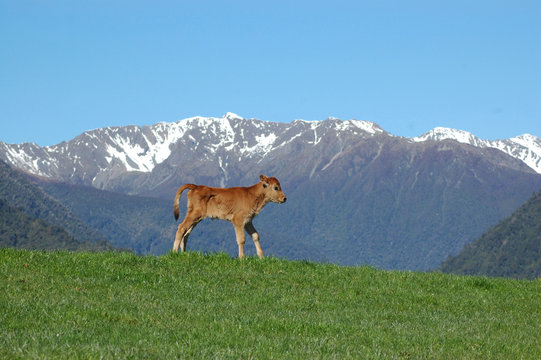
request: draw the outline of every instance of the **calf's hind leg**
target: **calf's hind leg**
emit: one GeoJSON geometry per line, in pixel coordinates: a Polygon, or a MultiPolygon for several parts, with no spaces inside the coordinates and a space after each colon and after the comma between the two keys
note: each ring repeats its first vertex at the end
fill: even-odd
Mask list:
{"type": "Polygon", "coordinates": [[[176,234],[173,249],[174,252],[177,252],[180,245],[181,252],[184,252],[186,249],[187,242],[189,235],[195,226],[199,223],[200,219],[187,215],[183,222],[179,225],[176,234]]]}

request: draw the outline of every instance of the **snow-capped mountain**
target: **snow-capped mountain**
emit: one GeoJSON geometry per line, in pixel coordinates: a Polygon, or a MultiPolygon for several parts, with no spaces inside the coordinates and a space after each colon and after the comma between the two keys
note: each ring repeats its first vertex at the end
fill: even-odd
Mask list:
{"type": "Polygon", "coordinates": [[[525,134],[504,140],[483,140],[470,133],[465,131],[442,127],[438,127],[418,137],[411,138],[412,141],[419,142],[430,140],[438,141],[451,139],[463,143],[475,146],[481,148],[494,148],[500,150],[509,155],[522,161],[538,173],[541,173],[541,139],[529,134],[525,134]]]}
{"type": "Polygon", "coordinates": [[[324,135],[331,131],[344,135],[363,137],[385,132],[378,125],[366,121],[329,119],[325,121],[310,121],[296,120],[289,124],[260,121],[255,119],[245,119],[233,113],[227,113],[222,118],[208,117],[193,117],[173,123],[160,123],[150,126],[137,126],[111,127],[87,131],[70,141],[51,146],[40,147],[32,143],[16,144],[10,145],[0,142],[0,158],[20,169],[35,175],[52,179],[95,186],[100,188],[107,187],[104,183],[108,180],[129,172],[149,173],[170,157],[174,148],[183,145],[205,155],[209,159],[220,153],[234,154],[237,162],[262,159],[270,153],[279,150],[296,139],[304,139],[307,144],[317,145],[324,135]]]}
{"type": "MultiPolygon", "coordinates": [[[[227,113],[222,118],[208,117],[194,117],[171,123],[158,123],[151,126],[137,126],[111,127],[87,131],[70,141],[51,146],[41,147],[33,143],[15,144],[5,144],[0,141],[0,158],[20,169],[42,177],[102,187],[104,178],[109,178],[127,172],[139,172],[148,173],[171,156],[172,150],[177,142],[190,145],[212,157],[214,153],[221,151],[237,154],[239,162],[248,159],[260,159],[285,146],[296,139],[303,139],[306,144],[317,145],[325,135],[332,131],[338,137],[347,135],[361,138],[378,134],[388,134],[375,123],[355,120],[341,121],[335,118],[330,118],[325,121],[312,121],[296,120],[289,124],[260,121],[255,119],[245,119],[233,113],[227,113]]],[[[509,155],[520,160],[537,172],[541,174],[541,139],[527,134],[504,140],[483,140],[466,131],[439,127],[417,137],[409,139],[415,142],[453,140],[481,148],[487,147],[499,149],[509,155]]]]}
{"type": "MultiPolygon", "coordinates": [[[[348,154],[348,150],[372,137],[403,139],[390,134],[373,122],[353,120],[342,121],[333,117],[323,121],[296,120],[289,123],[280,123],[243,118],[233,113],[228,113],[221,117],[193,117],[171,123],[163,122],[148,126],[109,127],[87,131],[67,142],[44,147],[29,143],[11,145],[0,142],[0,158],[17,168],[34,175],[54,180],[135,194],[162,194],[179,178],[185,179],[189,170],[188,181],[203,180],[217,186],[225,186],[239,180],[252,169],[264,166],[276,167],[275,160],[288,162],[293,158],[309,170],[305,175],[310,179],[321,172],[325,171],[341,157],[348,154]]],[[[541,174],[541,140],[529,134],[505,140],[483,140],[465,131],[439,127],[415,138],[404,139],[411,143],[424,143],[431,141],[453,140],[480,148],[495,148],[521,161],[535,171],[541,174]]]]}

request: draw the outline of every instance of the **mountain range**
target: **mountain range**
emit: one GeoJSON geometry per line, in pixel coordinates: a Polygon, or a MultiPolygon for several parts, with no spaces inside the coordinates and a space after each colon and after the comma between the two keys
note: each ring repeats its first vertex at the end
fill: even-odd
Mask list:
{"type": "MultiPolygon", "coordinates": [[[[369,264],[385,268],[420,270],[435,269],[450,255],[456,255],[463,247],[517,208],[534,192],[541,189],[541,140],[528,134],[505,140],[487,141],[460,130],[437,128],[415,138],[406,138],[390,134],[374,123],[368,121],[329,119],[322,121],[297,120],[290,123],[277,123],[245,118],[229,113],[220,118],[195,117],[172,123],[160,123],[150,126],[112,127],[88,131],[67,142],[43,148],[35,144],[0,144],[0,159],[46,183],[56,182],[56,189],[67,185],[106,190],[105,195],[94,195],[105,200],[113,194],[136,195],[140,198],[172,201],[176,189],[183,183],[198,183],[213,186],[247,186],[257,182],[260,173],[278,177],[288,198],[287,204],[268,206],[254,222],[262,238],[263,250],[269,255],[334,262],[342,264],[369,264]]],[[[234,233],[228,224],[210,222],[195,229],[190,238],[189,247],[205,250],[235,252],[234,233]]],[[[139,252],[163,251],[172,245],[172,239],[157,230],[153,234],[154,247],[137,246],[139,252]]],[[[129,246],[131,239],[114,239],[108,238],[115,245],[129,246]]],[[[84,199],[71,206],[71,210],[86,205],[84,199]]],[[[68,204],[70,196],[66,195],[61,202],[68,204]]]]}

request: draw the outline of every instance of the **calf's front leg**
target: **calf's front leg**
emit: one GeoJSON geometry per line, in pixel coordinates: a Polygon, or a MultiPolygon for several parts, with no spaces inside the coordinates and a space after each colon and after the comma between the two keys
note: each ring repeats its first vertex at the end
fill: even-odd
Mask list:
{"type": "Polygon", "coordinates": [[[246,231],[250,234],[255,245],[257,253],[260,259],[264,257],[263,251],[260,244],[259,237],[259,236],[255,228],[252,223],[253,222],[248,222],[245,226],[246,231]]]}

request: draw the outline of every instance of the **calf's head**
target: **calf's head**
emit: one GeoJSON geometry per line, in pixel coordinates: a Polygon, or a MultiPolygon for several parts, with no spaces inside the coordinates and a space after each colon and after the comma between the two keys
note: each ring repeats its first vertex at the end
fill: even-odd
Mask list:
{"type": "Polygon", "coordinates": [[[263,190],[265,195],[268,200],[277,203],[282,203],[286,202],[286,197],[281,188],[279,181],[274,177],[267,177],[264,175],[260,175],[260,180],[263,186],[263,190]]]}

